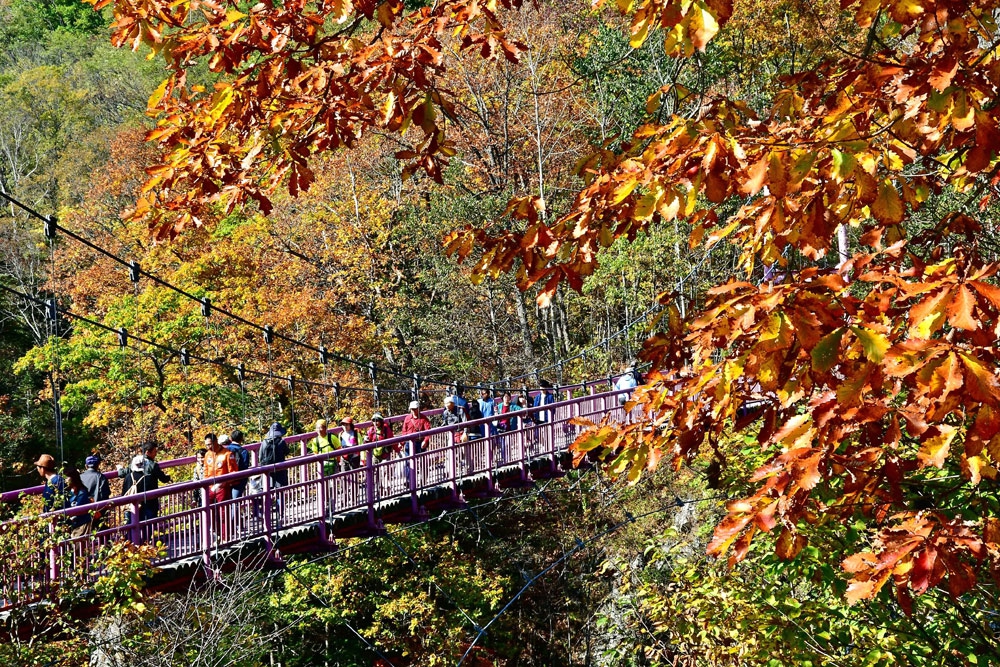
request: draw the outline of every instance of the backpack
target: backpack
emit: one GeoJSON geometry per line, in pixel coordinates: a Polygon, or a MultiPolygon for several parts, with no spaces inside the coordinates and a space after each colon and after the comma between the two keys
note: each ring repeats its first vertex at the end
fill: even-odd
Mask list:
{"type": "Polygon", "coordinates": [[[632,371],[632,375],[636,383],[636,387],[643,385],[645,381],[642,373],[639,370],[635,369],[632,371]]]}
{"type": "Polygon", "coordinates": [[[131,470],[128,472],[127,483],[123,483],[123,490],[122,497],[125,497],[137,494],[145,491],[145,485],[146,473],[137,471],[131,470]],[[143,488],[139,488],[141,484],[143,488]]]}
{"type": "Polygon", "coordinates": [[[276,450],[280,439],[266,439],[261,443],[258,455],[259,465],[264,466],[271,465],[276,463],[277,454],[276,450]]]}

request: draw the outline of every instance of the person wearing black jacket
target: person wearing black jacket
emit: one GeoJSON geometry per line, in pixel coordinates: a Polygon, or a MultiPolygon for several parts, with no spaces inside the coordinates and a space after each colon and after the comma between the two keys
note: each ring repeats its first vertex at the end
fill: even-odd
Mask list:
{"type": "MultiPolygon", "coordinates": [[[[288,431],[278,422],[272,424],[262,442],[258,453],[259,457],[259,465],[263,467],[281,463],[285,461],[288,454],[288,446],[282,438],[288,431]]],[[[277,488],[287,486],[288,482],[288,470],[283,470],[268,472],[271,483],[271,488],[277,488]]]]}
{"type": "Polygon", "coordinates": [[[92,455],[85,458],[85,469],[80,475],[81,479],[89,494],[93,502],[97,502],[108,500],[111,496],[110,484],[103,474],[98,469],[102,460],[99,455],[92,455]]]}
{"type": "MultiPolygon", "coordinates": [[[[164,473],[155,459],[158,447],[156,443],[151,441],[146,441],[141,446],[142,453],[134,458],[131,463],[123,485],[123,496],[145,493],[158,489],[159,483],[171,483],[171,478],[164,473]]],[[[139,504],[139,521],[146,521],[157,517],[159,512],[159,499],[151,499],[139,504]]]]}
{"type": "MultiPolygon", "coordinates": [[[[111,497],[111,492],[110,485],[108,481],[98,468],[102,460],[99,455],[91,455],[86,458],[85,463],[86,469],[80,475],[81,482],[87,490],[90,497],[93,502],[99,502],[107,500],[111,497]]],[[[96,512],[93,519],[93,529],[100,530],[102,522],[100,512],[96,512]]]]}

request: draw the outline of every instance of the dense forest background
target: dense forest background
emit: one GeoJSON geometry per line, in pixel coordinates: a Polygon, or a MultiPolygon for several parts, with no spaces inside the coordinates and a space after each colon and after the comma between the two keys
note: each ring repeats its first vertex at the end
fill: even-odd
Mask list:
{"type": "MultiPolygon", "coordinates": [[[[702,53],[670,59],[657,39],[632,48],[621,16],[590,9],[588,2],[546,2],[507,17],[512,35],[526,47],[518,63],[490,63],[461,52],[441,85],[456,96],[455,155],[440,185],[419,174],[403,179],[395,154],[407,148],[389,133],[323,159],[311,188],[296,198],[279,196],[269,216],[248,208],[154,244],[145,224],[124,219],[157,152],[145,142],[147,101],[165,76],[159,62],[109,44],[110,16],[74,0],[0,0],[0,188],[99,246],[140,263],[143,269],[254,322],[345,356],[438,382],[486,383],[548,367],[542,376],[557,384],[607,375],[634,361],[640,343],[657,327],[658,295],[677,291],[680,303],[696,303],[706,288],[732,273],[740,249],[720,244],[710,253],[690,250],[683,221],[616,240],[578,292],[563,288],[544,309],[506,273],[481,282],[444,250],[443,238],[465,225],[501,230],[508,201],[530,195],[557,212],[580,190],[579,163],[597,145],[613,150],[643,121],[680,110],[674,95],[724,90],[761,109],[771,102],[776,75],[789,74],[862,40],[834,3],[751,2],[702,53]],[[647,98],[668,89],[659,109],[647,109],[647,98]]],[[[162,595],[110,610],[86,627],[70,623],[32,642],[11,635],[0,650],[17,664],[186,665],[445,665],[461,660],[478,665],[882,665],[986,664],[999,655],[988,603],[930,590],[912,618],[888,595],[852,607],[844,600],[845,578],[819,539],[788,562],[757,544],[735,569],[704,556],[713,526],[762,454],[747,441],[744,461],[659,470],[628,486],[592,469],[385,536],[351,543],[332,556],[294,561],[284,573],[236,573],[186,595],[162,595]]],[[[0,291],[0,489],[18,488],[31,480],[31,462],[41,451],[54,452],[53,387],[59,388],[65,423],[64,459],[77,464],[93,450],[116,462],[148,435],[163,443],[166,455],[190,455],[202,431],[242,428],[254,438],[274,419],[305,425],[320,416],[367,416],[376,407],[371,391],[339,392],[247,378],[210,364],[182,365],[177,357],[133,343],[122,350],[113,334],[65,317],[54,332],[41,306],[0,291]]],[[[286,343],[266,345],[259,334],[145,279],[134,285],[125,269],[63,234],[48,240],[40,223],[10,204],[0,212],[0,283],[39,299],[56,298],[62,308],[171,347],[246,367],[355,387],[374,384],[362,366],[319,360],[286,343]]],[[[860,538],[851,525],[825,537],[842,545],[860,538]]],[[[410,386],[385,374],[374,381],[385,391],[410,386]]],[[[378,407],[399,412],[402,400],[386,392],[378,407]]],[[[195,72],[207,86],[217,77],[205,67],[195,72]]]]}

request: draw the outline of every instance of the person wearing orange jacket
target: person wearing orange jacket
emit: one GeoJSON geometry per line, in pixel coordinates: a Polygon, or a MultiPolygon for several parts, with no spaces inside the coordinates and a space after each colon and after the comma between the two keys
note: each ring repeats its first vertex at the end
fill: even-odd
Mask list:
{"type": "MultiPolygon", "coordinates": [[[[205,479],[211,479],[238,471],[238,464],[231,451],[221,445],[215,433],[207,433],[204,440],[206,451],[204,458],[204,471],[205,479]]],[[[208,489],[208,504],[216,504],[231,499],[231,483],[225,482],[219,482],[211,485],[208,489]]],[[[227,539],[227,523],[223,518],[226,512],[212,511],[212,523],[219,528],[218,533],[223,541],[227,539]]]]}

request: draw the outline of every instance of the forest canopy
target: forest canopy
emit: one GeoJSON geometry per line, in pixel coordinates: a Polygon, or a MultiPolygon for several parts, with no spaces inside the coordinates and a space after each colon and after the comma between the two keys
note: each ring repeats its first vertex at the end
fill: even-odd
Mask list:
{"type": "MultiPolygon", "coordinates": [[[[99,449],[119,459],[152,432],[172,455],[191,454],[198,430],[240,427],[260,436],[273,419],[293,423],[394,407],[391,390],[410,390],[407,374],[433,382],[487,383],[518,375],[563,384],[642,364],[647,379],[626,404],[646,417],[624,426],[596,423],[573,446],[578,464],[594,460],[635,504],[660,496],[712,499],[696,516],[646,524],[605,551],[599,563],[607,586],[627,586],[630,611],[602,622],[629,639],[604,643],[607,664],[642,664],[704,654],[717,664],[783,664],[975,664],[998,657],[993,611],[1000,570],[1000,512],[995,493],[1000,460],[1000,292],[995,200],[1000,147],[996,5],[922,0],[814,2],[666,0],[522,3],[518,0],[338,0],[244,3],[195,0],[0,1],[0,188],[39,210],[56,213],[63,233],[47,239],[41,223],[10,205],[3,217],[2,284],[100,323],[47,321],[44,307],[4,293],[0,355],[0,466],[14,477],[50,442],[54,396],[65,413],[69,457],[99,449]],[[196,298],[130,274],[93,245],[129,259],[196,298]],[[725,598],[735,637],[712,636],[710,601],[725,598]],[[328,365],[289,339],[329,349],[343,359],[328,365]],[[272,342],[220,310],[280,332],[272,342]],[[122,329],[157,344],[123,345],[108,329],[122,329]],[[214,363],[181,364],[180,348],[214,363]],[[760,639],[779,625],[779,640],[760,639]]],[[[502,597],[473,571],[463,576],[483,614],[502,597]]],[[[459,571],[472,566],[453,550],[465,537],[439,546],[459,571]]],[[[418,648],[451,656],[469,637],[418,648]]],[[[609,600],[596,593],[579,608],[609,614],[609,600]]],[[[503,659],[516,660],[516,639],[489,646],[503,659]]],[[[311,606],[288,580],[285,602],[311,606]]],[[[353,585],[327,573],[338,592],[353,585]]],[[[565,664],[582,655],[567,642],[565,664]]],[[[392,630],[371,633],[390,646],[392,630]]],[[[369,621],[387,611],[369,604],[369,621]]],[[[427,613],[428,625],[452,622],[427,613]]]]}

